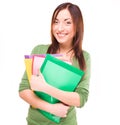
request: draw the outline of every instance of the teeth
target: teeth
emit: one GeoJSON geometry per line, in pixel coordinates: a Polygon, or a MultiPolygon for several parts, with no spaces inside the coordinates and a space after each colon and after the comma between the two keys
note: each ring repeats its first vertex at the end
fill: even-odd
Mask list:
{"type": "Polygon", "coordinates": [[[62,36],[62,37],[66,35],[64,34],[58,34],[58,36],[62,36]]]}

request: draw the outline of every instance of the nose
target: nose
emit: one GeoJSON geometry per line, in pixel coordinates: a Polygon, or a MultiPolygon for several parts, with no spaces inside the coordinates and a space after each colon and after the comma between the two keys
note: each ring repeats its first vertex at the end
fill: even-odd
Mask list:
{"type": "Polygon", "coordinates": [[[64,30],[64,26],[61,22],[58,26],[58,31],[63,31],[64,30]]]}

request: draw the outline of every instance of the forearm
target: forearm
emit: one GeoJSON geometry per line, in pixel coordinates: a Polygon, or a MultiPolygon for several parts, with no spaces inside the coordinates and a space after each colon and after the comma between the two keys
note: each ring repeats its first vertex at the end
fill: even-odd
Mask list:
{"type": "Polygon", "coordinates": [[[79,97],[78,93],[74,92],[69,92],[61,90],[49,85],[49,84],[43,89],[43,93],[44,92],[54,97],[55,98],[56,98],[67,105],[72,106],[78,106],[76,107],[80,106],[80,95],[79,97]]]}
{"type": "Polygon", "coordinates": [[[31,88],[32,90],[41,91],[48,94],[49,95],[54,96],[52,97],[56,98],[62,102],[70,106],[75,106],[79,107],[80,105],[80,97],[78,93],[74,92],[69,92],[61,90],[52,86],[47,83],[46,82],[44,79],[44,78],[40,72],[39,75],[39,76],[32,75],[30,82],[31,88]]]}
{"type": "Polygon", "coordinates": [[[19,93],[20,97],[35,108],[40,109],[45,111],[50,112],[50,113],[60,117],[66,117],[68,109],[69,109],[69,106],[67,106],[62,103],[51,104],[37,97],[32,90],[26,89],[28,90],[24,90],[19,93]]]}
{"type": "Polygon", "coordinates": [[[26,89],[28,90],[24,90],[20,92],[19,93],[20,97],[25,101],[35,108],[41,109],[47,111],[47,112],[51,112],[51,104],[37,97],[32,90],[26,89]]]}

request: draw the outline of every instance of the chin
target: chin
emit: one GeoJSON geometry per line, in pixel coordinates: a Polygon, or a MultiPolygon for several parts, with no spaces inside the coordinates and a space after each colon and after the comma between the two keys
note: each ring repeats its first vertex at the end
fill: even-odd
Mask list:
{"type": "Polygon", "coordinates": [[[58,41],[59,44],[63,44],[67,42],[64,41],[58,41]]]}
{"type": "Polygon", "coordinates": [[[65,40],[57,39],[58,43],[66,43],[66,41],[65,40]]]}

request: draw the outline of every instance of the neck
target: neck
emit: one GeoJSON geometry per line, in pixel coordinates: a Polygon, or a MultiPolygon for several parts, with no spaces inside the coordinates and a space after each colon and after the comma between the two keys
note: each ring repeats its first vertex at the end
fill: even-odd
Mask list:
{"type": "Polygon", "coordinates": [[[70,46],[68,46],[60,45],[60,47],[58,51],[59,51],[59,53],[63,54],[67,54],[71,52],[72,51],[72,47],[70,46]]]}
{"type": "Polygon", "coordinates": [[[58,51],[58,53],[63,55],[62,58],[62,60],[66,60],[70,62],[72,62],[72,59],[74,55],[74,50],[73,52],[72,48],[66,48],[68,47],[64,48],[60,48],[58,51]]]}

